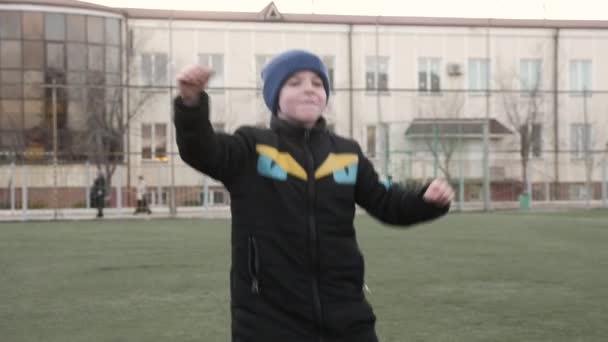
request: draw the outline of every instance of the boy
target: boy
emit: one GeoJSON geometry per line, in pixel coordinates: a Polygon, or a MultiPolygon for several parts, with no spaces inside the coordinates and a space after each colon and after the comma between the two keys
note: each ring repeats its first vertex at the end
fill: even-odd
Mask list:
{"type": "Polygon", "coordinates": [[[233,342],[319,342],[376,342],[375,317],[364,295],[364,262],[356,240],[354,227],[355,203],[383,222],[398,225],[408,225],[436,218],[446,213],[454,193],[446,182],[436,179],[420,193],[412,193],[395,186],[385,187],[356,142],[328,132],[323,114],[330,91],[327,71],[318,56],[304,50],[290,50],[274,57],[262,71],[264,100],[271,113],[270,129],[241,127],[232,135],[213,132],[209,119],[209,97],[204,91],[212,71],[199,66],[188,67],[177,78],[179,93],[174,102],[177,143],[182,159],[196,169],[222,182],[231,194],[232,234],[231,303],[233,342]]]}

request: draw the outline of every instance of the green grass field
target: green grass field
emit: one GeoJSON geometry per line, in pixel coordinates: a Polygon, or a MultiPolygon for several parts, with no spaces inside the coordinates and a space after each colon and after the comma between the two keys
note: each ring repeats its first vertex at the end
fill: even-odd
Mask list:
{"type": "MultiPolygon", "coordinates": [[[[483,214],[452,214],[439,222],[405,231],[383,227],[366,216],[358,220],[358,238],[366,257],[366,279],[372,294],[368,295],[378,317],[378,333],[382,341],[608,341],[608,212],[592,212],[527,214],[507,213],[483,214]]],[[[193,220],[139,220],[131,221],[16,223],[0,223],[0,342],[48,341],[91,341],[229,341],[228,269],[229,265],[229,222],[193,220]]]]}

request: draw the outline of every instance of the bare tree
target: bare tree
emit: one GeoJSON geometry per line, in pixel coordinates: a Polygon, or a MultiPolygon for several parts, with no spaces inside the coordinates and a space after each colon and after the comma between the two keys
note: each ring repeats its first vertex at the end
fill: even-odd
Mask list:
{"type": "Polygon", "coordinates": [[[528,167],[533,150],[535,146],[536,139],[540,139],[540,127],[538,123],[541,108],[544,100],[541,92],[540,71],[540,67],[538,73],[532,78],[536,81],[531,84],[526,83],[526,88],[520,91],[515,90],[514,83],[522,84],[522,75],[513,72],[509,73],[505,72],[498,74],[497,85],[499,89],[500,99],[507,118],[508,124],[519,138],[519,149],[522,177],[522,182],[525,188],[529,186],[529,180],[528,167]]]}
{"type": "Polygon", "coordinates": [[[0,151],[2,154],[0,161],[4,160],[5,161],[14,162],[18,154],[24,153],[26,145],[25,144],[23,127],[19,125],[15,117],[4,111],[4,106],[0,100],[0,117],[4,117],[2,124],[0,127],[0,151]]]}
{"type": "Polygon", "coordinates": [[[462,117],[462,111],[464,104],[464,96],[462,92],[448,92],[438,96],[433,96],[423,103],[418,104],[418,117],[433,119],[437,123],[443,122],[443,125],[431,124],[421,139],[437,163],[437,167],[443,174],[446,179],[451,180],[452,176],[450,168],[454,155],[460,145],[459,140],[459,128],[463,123],[456,121],[462,117]]]}
{"type": "Polygon", "coordinates": [[[583,125],[582,135],[583,143],[583,148],[585,171],[585,182],[587,206],[593,197],[592,179],[594,170],[597,164],[601,163],[603,161],[595,162],[595,155],[594,146],[596,146],[596,135],[593,134],[594,123],[590,123],[588,104],[590,94],[588,90],[585,88],[582,95],[583,125]]]}
{"type": "MultiPolygon", "coordinates": [[[[112,177],[118,166],[125,163],[125,146],[131,123],[142,111],[145,106],[157,93],[150,91],[144,91],[140,88],[133,90],[130,81],[139,74],[138,66],[134,62],[135,45],[139,47],[143,44],[145,37],[140,37],[136,43],[127,42],[126,52],[127,56],[127,62],[124,68],[127,83],[121,81],[117,84],[108,83],[102,73],[92,74],[92,81],[87,91],[86,103],[87,121],[84,143],[84,147],[88,154],[89,161],[93,163],[98,171],[104,175],[108,190],[111,186],[112,177]],[[127,106],[123,106],[126,101],[130,102],[127,106]]],[[[129,34],[130,40],[133,34],[129,34]]]]}

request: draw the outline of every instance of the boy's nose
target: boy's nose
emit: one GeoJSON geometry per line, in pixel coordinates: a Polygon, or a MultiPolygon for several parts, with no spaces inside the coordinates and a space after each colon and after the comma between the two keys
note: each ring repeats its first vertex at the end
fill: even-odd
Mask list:
{"type": "Polygon", "coordinates": [[[304,82],[304,87],[305,91],[313,91],[314,88],[312,82],[304,82]]]}

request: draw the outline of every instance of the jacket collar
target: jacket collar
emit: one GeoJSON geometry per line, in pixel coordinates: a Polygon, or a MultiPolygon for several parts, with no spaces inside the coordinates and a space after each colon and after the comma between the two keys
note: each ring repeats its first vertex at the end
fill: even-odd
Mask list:
{"type": "Polygon", "coordinates": [[[321,116],[312,128],[308,128],[296,125],[280,118],[276,115],[272,115],[270,125],[270,129],[278,133],[284,133],[288,135],[296,137],[300,137],[305,135],[307,131],[311,134],[316,134],[323,133],[327,131],[326,120],[321,116]]]}

